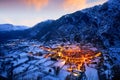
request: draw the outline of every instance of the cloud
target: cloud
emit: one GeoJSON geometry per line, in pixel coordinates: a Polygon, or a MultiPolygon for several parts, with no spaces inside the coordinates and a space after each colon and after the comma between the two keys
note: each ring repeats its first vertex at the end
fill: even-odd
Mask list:
{"type": "Polygon", "coordinates": [[[108,0],[64,0],[63,5],[64,10],[67,11],[71,11],[69,12],[79,10],[93,6],[100,4],[101,4],[107,1],[108,0]]]}
{"type": "Polygon", "coordinates": [[[26,8],[33,8],[38,11],[44,7],[48,5],[49,1],[50,0],[0,0],[0,8],[7,8],[8,9],[13,8],[17,8],[15,7],[19,8],[23,7],[22,8],[26,6],[28,7],[26,8]]]}
{"type": "Polygon", "coordinates": [[[30,7],[33,7],[38,11],[44,7],[48,5],[49,1],[50,0],[25,0],[26,5],[30,7]]]}
{"type": "Polygon", "coordinates": [[[78,10],[82,9],[86,7],[86,0],[64,0],[63,6],[64,10],[71,11],[78,10]]]}

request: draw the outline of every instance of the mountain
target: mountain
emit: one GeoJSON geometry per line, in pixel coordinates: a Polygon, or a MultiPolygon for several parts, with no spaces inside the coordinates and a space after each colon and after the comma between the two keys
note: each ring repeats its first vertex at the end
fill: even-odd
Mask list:
{"type": "Polygon", "coordinates": [[[107,47],[120,46],[119,42],[120,43],[120,9],[120,2],[118,1],[116,2],[111,0],[101,5],[100,5],[90,8],[75,12],[74,13],[65,15],[58,19],[54,21],[52,21],[49,25],[47,24],[41,27],[39,25],[41,24],[35,26],[33,29],[37,27],[37,28],[41,28],[37,31],[37,34],[33,37],[39,39],[41,41],[59,40],[66,41],[75,41],[79,42],[81,41],[86,42],[90,42],[96,45],[102,45],[103,47],[107,47]]]}
{"type": "MultiPolygon", "coordinates": [[[[100,5],[85,9],[80,11],[74,12],[75,13],[65,15],[56,20],[50,20],[43,22],[39,23],[33,27],[29,29],[21,31],[7,32],[1,35],[8,34],[6,35],[10,37],[6,39],[23,38],[32,38],[37,39],[41,41],[51,41],[49,40],[58,41],[69,41],[74,42],[72,41],[88,43],[89,42],[95,44],[96,46],[100,45],[99,46],[107,48],[108,47],[120,46],[120,9],[120,1],[116,0],[116,2],[112,0],[111,0],[101,5],[100,5]],[[12,38],[11,36],[12,34],[12,38]]],[[[5,37],[1,39],[3,39],[6,37],[4,36],[2,37],[5,37]]]]}
{"type": "Polygon", "coordinates": [[[4,42],[11,39],[24,39],[22,38],[26,39],[30,39],[34,37],[35,35],[36,37],[36,34],[41,30],[46,29],[48,29],[44,27],[48,25],[52,22],[52,20],[48,20],[43,22],[42,22],[35,25],[35,27],[26,29],[18,30],[11,30],[13,31],[9,30],[10,31],[6,30],[7,31],[3,30],[5,31],[0,31],[0,42],[4,42]],[[40,27],[37,27],[38,26],[40,27]]]}
{"type": "Polygon", "coordinates": [[[6,40],[13,39],[19,39],[24,38],[27,36],[24,34],[28,34],[26,32],[28,28],[29,27],[23,26],[15,26],[11,24],[0,24],[0,42],[5,42],[6,40]]]}
{"type": "Polygon", "coordinates": [[[15,26],[11,24],[0,24],[0,31],[8,31],[19,30],[23,30],[28,28],[25,26],[15,26]]]}

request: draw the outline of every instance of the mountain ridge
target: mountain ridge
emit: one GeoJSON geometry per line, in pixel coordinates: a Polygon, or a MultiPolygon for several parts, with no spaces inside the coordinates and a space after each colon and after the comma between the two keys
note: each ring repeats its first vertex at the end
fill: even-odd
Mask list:
{"type": "Polygon", "coordinates": [[[29,28],[26,26],[21,26],[9,24],[0,24],[0,31],[12,31],[19,30],[23,30],[29,28]]]}
{"type": "MultiPolygon", "coordinates": [[[[39,23],[33,27],[29,29],[23,31],[19,34],[17,31],[18,35],[15,38],[19,37],[22,38],[37,39],[40,41],[51,41],[49,40],[58,41],[70,41],[81,42],[79,41],[86,42],[90,42],[96,45],[101,45],[105,47],[120,46],[120,44],[118,44],[120,39],[120,33],[119,35],[120,29],[120,12],[119,3],[117,2],[113,2],[109,1],[101,5],[100,5],[89,8],[79,11],[73,12],[75,13],[65,15],[56,20],[51,20],[39,23]]],[[[12,37],[14,38],[14,36],[12,37]]],[[[16,34],[16,31],[15,32],[16,34]]]]}

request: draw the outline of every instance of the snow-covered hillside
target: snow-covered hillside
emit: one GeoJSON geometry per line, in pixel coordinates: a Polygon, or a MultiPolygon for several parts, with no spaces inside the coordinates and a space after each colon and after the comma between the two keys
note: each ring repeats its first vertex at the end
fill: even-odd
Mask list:
{"type": "Polygon", "coordinates": [[[86,42],[90,42],[96,45],[101,45],[101,47],[109,48],[110,47],[116,46],[120,46],[119,42],[120,43],[120,23],[120,4],[119,0],[116,0],[116,3],[114,0],[110,0],[102,5],[100,5],[75,12],[74,13],[65,15],[56,20],[55,20],[48,24],[47,22],[45,26],[45,23],[44,23],[41,28],[41,23],[40,23],[31,29],[33,29],[33,33],[35,29],[37,33],[37,34],[33,36],[35,38],[40,40],[41,41],[48,41],[52,40],[57,41],[55,40],[66,41],[74,41],[79,42],[81,41],[86,42]]]}
{"type": "Polygon", "coordinates": [[[28,28],[25,26],[15,26],[11,24],[0,24],[0,31],[8,31],[19,30],[23,30],[28,28]]]}
{"type": "Polygon", "coordinates": [[[35,26],[27,30],[19,32],[12,32],[0,33],[0,35],[2,38],[0,40],[12,39],[21,38],[32,38],[37,39],[41,41],[46,41],[46,42],[51,40],[58,41],[70,41],[79,42],[81,41],[87,43],[85,42],[90,42],[97,46],[99,45],[99,47],[106,48],[117,46],[117,47],[120,46],[119,42],[120,43],[120,6],[119,7],[120,3],[119,0],[113,1],[115,0],[111,0],[101,5],[100,5],[89,8],[79,11],[73,12],[75,13],[65,15],[56,20],[50,20],[36,24],[35,26]],[[7,35],[6,37],[2,35],[7,35]],[[20,37],[15,37],[18,36],[20,37]]]}

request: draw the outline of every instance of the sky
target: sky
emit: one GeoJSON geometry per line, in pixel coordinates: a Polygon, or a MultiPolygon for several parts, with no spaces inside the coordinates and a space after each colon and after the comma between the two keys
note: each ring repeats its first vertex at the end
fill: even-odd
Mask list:
{"type": "Polygon", "coordinates": [[[62,16],[66,14],[72,13],[76,11],[81,10],[85,8],[91,7],[97,5],[102,4],[108,0],[0,0],[0,24],[5,24],[7,23],[17,25],[25,25],[29,27],[31,27],[40,22],[50,19],[57,19],[62,16]]]}

